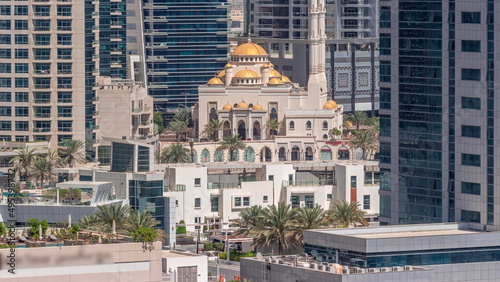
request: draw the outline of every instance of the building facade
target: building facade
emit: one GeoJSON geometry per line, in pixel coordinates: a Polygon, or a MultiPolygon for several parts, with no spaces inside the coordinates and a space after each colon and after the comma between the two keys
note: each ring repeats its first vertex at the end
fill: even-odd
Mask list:
{"type": "Polygon", "coordinates": [[[400,0],[399,5],[381,2],[380,38],[381,96],[381,172],[384,180],[381,185],[381,223],[390,224],[460,221],[470,222],[488,230],[496,230],[500,227],[499,205],[495,199],[496,187],[500,178],[497,172],[499,160],[495,155],[495,143],[500,133],[494,128],[499,119],[496,112],[495,83],[499,74],[494,72],[496,35],[493,19],[499,7],[495,1],[471,2],[459,0],[455,1],[424,2],[414,6],[400,0]]]}

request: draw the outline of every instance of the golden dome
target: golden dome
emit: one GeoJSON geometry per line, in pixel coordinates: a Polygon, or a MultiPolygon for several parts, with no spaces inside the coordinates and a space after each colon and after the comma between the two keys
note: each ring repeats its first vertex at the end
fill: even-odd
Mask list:
{"type": "Polygon", "coordinates": [[[261,67],[268,68],[271,66],[267,63],[265,64],[261,67]]]}
{"type": "Polygon", "coordinates": [[[245,69],[237,72],[234,76],[234,77],[243,78],[258,78],[261,76],[258,73],[252,70],[246,69],[245,69]]]}
{"type": "Polygon", "coordinates": [[[220,73],[216,76],[220,78],[221,77],[225,77],[226,72],[225,71],[225,70],[220,71],[222,72],[218,72],[220,73]]]}
{"type": "Polygon", "coordinates": [[[209,85],[223,84],[223,82],[217,77],[215,77],[211,79],[206,83],[209,85]]]}
{"type": "Polygon", "coordinates": [[[248,108],[248,105],[243,101],[239,103],[236,107],[237,108],[248,108]]]}
{"type": "Polygon", "coordinates": [[[292,82],[288,77],[283,75],[281,78],[282,81],[285,82],[292,82]]]}
{"type": "Polygon", "coordinates": [[[274,67],[274,64],[270,62],[269,65],[270,67],[274,67]]]}
{"type": "Polygon", "coordinates": [[[234,66],[229,63],[228,62],[225,66],[225,68],[230,68],[234,66]]]}
{"type": "Polygon", "coordinates": [[[225,110],[231,110],[232,109],[232,105],[228,104],[224,105],[222,109],[225,110]]]}
{"type": "Polygon", "coordinates": [[[281,74],[277,71],[273,69],[270,69],[270,77],[281,77],[281,74]]]}
{"type": "Polygon", "coordinates": [[[263,107],[259,104],[257,104],[253,106],[253,110],[263,110],[263,107]]]}
{"type": "Polygon", "coordinates": [[[334,100],[331,100],[327,101],[323,107],[323,109],[335,109],[337,108],[337,104],[334,100]]]}
{"type": "Polygon", "coordinates": [[[278,78],[274,77],[275,78],[270,79],[268,83],[269,84],[283,84],[282,80],[278,78]]]}
{"type": "Polygon", "coordinates": [[[233,51],[231,55],[268,55],[268,53],[259,45],[255,43],[251,43],[251,41],[249,38],[248,42],[240,45],[233,51]]]}

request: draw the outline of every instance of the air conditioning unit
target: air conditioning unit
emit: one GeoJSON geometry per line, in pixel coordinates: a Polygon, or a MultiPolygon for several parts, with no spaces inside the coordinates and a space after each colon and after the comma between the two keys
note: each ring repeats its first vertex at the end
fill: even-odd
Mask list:
{"type": "Polygon", "coordinates": [[[350,270],[349,267],[345,266],[343,268],[343,274],[350,274],[350,270]]]}
{"type": "Polygon", "coordinates": [[[400,266],[395,266],[397,267],[393,267],[392,270],[393,271],[404,271],[404,267],[400,266]]]}
{"type": "Polygon", "coordinates": [[[285,264],[285,261],[281,260],[279,260],[278,263],[281,264],[285,264]]]}
{"type": "Polygon", "coordinates": [[[319,264],[317,266],[317,270],[324,270],[324,269],[323,265],[319,264]]]}
{"type": "Polygon", "coordinates": [[[317,264],[315,263],[311,263],[310,265],[310,269],[317,269],[317,264]]]}
{"type": "Polygon", "coordinates": [[[392,271],[392,268],[390,267],[383,267],[379,270],[382,272],[388,272],[392,271]]]}
{"type": "Polygon", "coordinates": [[[353,267],[352,269],[352,273],[361,273],[359,272],[361,268],[357,267],[353,267]]]}
{"type": "Polygon", "coordinates": [[[330,265],[325,265],[323,268],[324,271],[331,272],[332,266],[330,265]]]}
{"type": "Polygon", "coordinates": [[[365,268],[359,268],[357,273],[366,273],[367,269],[365,268]]]}
{"type": "Polygon", "coordinates": [[[404,269],[406,271],[412,271],[413,269],[413,267],[411,266],[405,266],[404,269]]]}
{"type": "Polygon", "coordinates": [[[369,268],[368,271],[370,273],[376,273],[380,272],[380,268],[369,268]]]}
{"type": "Polygon", "coordinates": [[[272,259],[271,262],[272,263],[276,263],[277,262],[276,259],[272,259]]]}

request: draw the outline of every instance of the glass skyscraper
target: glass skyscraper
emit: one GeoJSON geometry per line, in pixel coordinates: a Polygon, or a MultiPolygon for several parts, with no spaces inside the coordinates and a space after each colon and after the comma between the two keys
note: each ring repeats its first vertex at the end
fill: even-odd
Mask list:
{"type": "Polygon", "coordinates": [[[149,92],[155,99],[155,104],[160,111],[174,112],[179,108],[192,106],[198,99],[198,86],[205,83],[216,75],[216,71],[223,68],[227,60],[229,44],[227,40],[228,6],[226,0],[219,1],[211,0],[206,1],[198,0],[150,0],[144,2],[144,22],[147,74],[147,81],[149,92]]]}
{"type": "Polygon", "coordinates": [[[495,200],[495,185],[499,180],[498,167],[500,159],[495,157],[494,142],[500,137],[494,129],[499,120],[495,108],[494,81],[500,74],[494,72],[495,56],[494,49],[496,40],[495,36],[494,15],[499,9],[493,0],[471,2],[462,0],[430,1],[380,1],[380,105],[381,128],[380,135],[381,161],[381,224],[401,224],[461,221],[476,223],[478,228],[492,230],[500,226],[499,218],[494,216],[500,207],[495,200]]]}

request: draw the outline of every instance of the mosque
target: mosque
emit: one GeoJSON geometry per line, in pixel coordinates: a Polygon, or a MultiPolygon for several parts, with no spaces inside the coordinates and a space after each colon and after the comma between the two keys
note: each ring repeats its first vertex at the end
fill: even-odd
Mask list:
{"type": "MultiPolygon", "coordinates": [[[[206,124],[213,119],[219,120],[224,125],[218,136],[221,140],[224,136],[237,134],[249,147],[243,152],[232,152],[233,156],[232,160],[247,161],[291,161],[314,160],[330,160],[345,156],[343,152],[338,153],[339,146],[330,141],[331,137],[329,133],[332,129],[336,128],[342,131],[342,121],[343,107],[332,100],[327,101],[327,86],[325,70],[325,44],[326,40],[325,27],[325,9],[324,0],[317,0],[311,4],[309,42],[309,77],[307,86],[302,87],[277,71],[264,48],[248,39],[248,42],[240,45],[230,54],[230,59],[223,69],[204,85],[199,86],[199,103],[193,108],[193,118],[196,128],[196,134],[201,137],[206,124]],[[276,130],[268,129],[268,122],[274,119],[280,122],[280,128],[276,130]]],[[[217,150],[218,142],[196,142],[195,149],[197,162],[218,162],[229,161],[229,154],[217,150]]],[[[341,151],[348,150],[344,146],[341,151]]]]}

